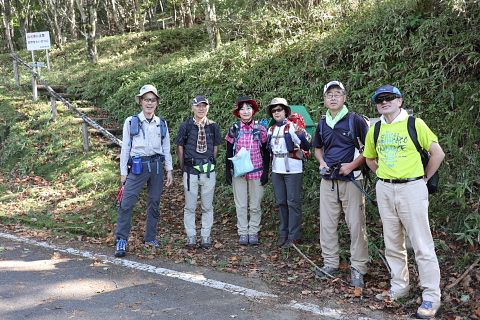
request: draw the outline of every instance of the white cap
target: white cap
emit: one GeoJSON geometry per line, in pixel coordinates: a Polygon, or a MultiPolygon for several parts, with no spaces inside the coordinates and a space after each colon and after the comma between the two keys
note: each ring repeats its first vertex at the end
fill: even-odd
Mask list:
{"type": "Polygon", "coordinates": [[[339,81],[332,81],[328,83],[324,86],[324,88],[323,93],[325,94],[330,88],[330,87],[334,86],[338,86],[339,87],[343,90],[344,94],[347,94],[347,92],[343,84],[339,81]]]}
{"type": "Polygon", "coordinates": [[[157,89],[152,85],[151,85],[147,84],[149,85],[145,85],[140,89],[140,93],[135,96],[135,98],[137,103],[140,104],[140,98],[146,93],[151,92],[157,96],[158,99],[159,97],[157,91],[157,89]]]}

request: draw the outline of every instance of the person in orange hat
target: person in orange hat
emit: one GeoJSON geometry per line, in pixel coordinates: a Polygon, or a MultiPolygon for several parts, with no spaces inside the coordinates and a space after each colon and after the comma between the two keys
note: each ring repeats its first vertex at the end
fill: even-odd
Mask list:
{"type": "Polygon", "coordinates": [[[270,155],[266,147],[267,137],[267,131],[266,127],[253,119],[259,108],[257,102],[249,97],[243,97],[237,100],[233,114],[241,120],[231,126],[228,133],[225,138],[227,142],[226,169],[226,180],[228,184],[233,186],[233,190],[237,216],[237,224],[239,237],[239,244],[244,245],[250,244],[256,246],[259,242],[258,232],[259,234],[262,213],[261,208],[261,203],[264,192],[264,186],[268,181],[268,176],[270,155]],[[253,171],[238,176],[235,174],[234,165],[231,159],[243,148],[250,151],[250,159],[253,165],[253,171]]]}

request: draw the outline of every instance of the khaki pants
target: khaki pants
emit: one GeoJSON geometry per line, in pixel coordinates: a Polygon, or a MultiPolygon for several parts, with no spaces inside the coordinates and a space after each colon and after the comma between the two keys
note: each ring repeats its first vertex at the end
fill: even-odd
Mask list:
{"type": "Polygon", "coordinates": [[[264,192],[264,188],[261,184],[260,179],[248,179],[245,177],[240,177],[236,178],[234,177],[232,181],[234,199],[236,208],[238,233],[239,235],[252,234],[257,234],[260,229],[261,218],[262,214],[261,207],[261,203],[264,192]]]}
{"type": "MultiPolygon", "coordinates": [[[[349,181],[334,180],[334,189],[332,192],[332,180],[322,179],[320,189],[320,242],[322,250],[322,256],[324,260],[324,264],[338,269],[340,261],[339,254],[338,232],[337,230],[340,216],[343,210],[345,216],[345,220],[350,232],[351,244],[350,243],[351,262],[351,266],[364,275],[367,271],[367,263],[369,259],[368,248],[368,242],[366,230],[365,205],[365,200],[361,191],[353,182],[349,181]]],[[[358,183],[363,186],[361,179],[358,183]]]]}
{"type": "Polygon", "coordinates": [[[184,223],[186,231],[188,237],[192,236],[196,236],[196,211],[199,192],[200,192],[202,219],[201,237],[206,237],[210,236],[211,230],[213,224],[214,214],[213,202],[216,180],[216,174],[213,170],[210,174],[210,178],[208,178],[206,173],[202,173],[198,175],[190,174],[190,191],[188,191],[187,184],[187,177],[188,173],[184,172],[183,179],[185,197],[184,218],[184,223]]]}
{"type": "Polygon", "coordinates": [[[382,221],[385,245],[385,253],[386,259],[391,269],[391,289],[400,292],[405,291],[409,285],[409,276],[405,235],[405,230],[411,240],[419,272],[420,284],[424,290],[422,296],[424,301],[441,301],[440,282],[440,270],[429,225],[428,212],[428,192],[424,179],[405,183],[395,184],[378,181],[376,187],[378,206],[382,221]]]}

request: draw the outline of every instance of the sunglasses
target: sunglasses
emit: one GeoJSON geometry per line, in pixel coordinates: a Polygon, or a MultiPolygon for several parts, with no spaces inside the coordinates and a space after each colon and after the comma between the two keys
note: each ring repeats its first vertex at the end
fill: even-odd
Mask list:
{"type": "Polygon", "coordinates": [[[272,109],[271,112],[272,114],[277,113],[285,110],[283,109],[285,108],[279,108],[275,109],[272,109]]]}
{"type": "Polygon", "coordinates": [[[380,97],[380,96],[374,99],[374,100],[376,104],[380,104],[384,102],[385,101],[389,102],[401,97],[396,94],[392,94],[390,95],[384,95],[380,97]]]}

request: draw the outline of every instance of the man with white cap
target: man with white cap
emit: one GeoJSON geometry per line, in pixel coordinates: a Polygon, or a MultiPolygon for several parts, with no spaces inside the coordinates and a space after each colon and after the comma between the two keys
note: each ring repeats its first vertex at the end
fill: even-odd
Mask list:
{"type": "Polygon", "coordinates": [[[121,181],[124,185],[124,194],[118,213],[116,236],[117,240],[115,256],[122,257],[126,255],[127,243],[131,227],[132,212],[143,186],[147,184],[148,193],[146,230],[144,238],[145,243],[159,247],[160,245],[156,239],[157,233],[157,226],[160,216],[159,211],[160,199],[163,192],[163,185],[170,186],[173,180],[173,170],[172,157],[170,151],[170,138],[166,120],[155,115],[155,111],[160,102],[157,90],[153,85],[144,85],[136,96],[136,101],[142,108],[142,113],[126,118],[123,129],[123,137],[120,162],[121,181]],[[165,181],[164,176],[164,165],[167,172],[165,181]]]}
{"type": "Polygon", "coordinates": [[[435,247],[429,225],[428,210],[428,189],[426,183],[436,172],[445,156],[437,137],[421,119],[413,118],[418,142],[423,149],[428,150],[431,156],[425,169],[419,152],[411,135],[408,124],[412,120],[403,106],[403,96],[399,89],[390,85],[380,87],[372,97],[381,116],[378,124],[368,132],[364,154],[368,165],[377,175],[379,179],[376,185],[376,192],[379,212],[382,220],[385,245],[385,256],[391,271],[391,289],[375,296],[379,300],[389,302],[409,295],[409,275],[405,233],[409,235],[415,254],[422,292],[423,302],[417,310],[417,317],[424,319],[434,318],[441,305],[440,276],[439,265],[435,251],[435,247]]]}
{"type": "Polygon", "coordinates": [[[214,213],[213,203],[216,181],[216,159],[218,155],[218,146],[223,143],[219,125],[215,122],[207,118],[210,106],[209,101],[203,96],[195,97],[191,106],[194,116],[180,125],[178,133],[175,143],[178,147],[178,156],[183,174],[183,179],[185,199],[184,216],[184,223],[187,236],[187,247],[191,248],[196,247],[197,243],[196,218],[196,211],[199,192],[201,201],[202,215],[202,221],[201,236],[203,249],[212,247],[211,234],[211,230],[213,225],[214,213]]]}
{"type": "Polygon", "coordinates": [[[362,192],[358,186],[363,184],[361,171],[357,169],[366,161],[361,153],[369,127],[364,117],[349,110],[345,104],[348,92],[340,81],[331,81],[324,86],[324,103],[327,110],[326,116],[320,120],[314,138],[315,155],[320,164],[322,179],[320,189],[320,241],[324,266],[316,272],[317,277],[321,279],[338,274],[340,262],[338,236],[337,230],[340,216],[343,211],[350,234],[351,285],[357,287],[364,287],[363,275],[367,272],[367,263],[369,259],[365,212],[365,200],[362,192]]]}

